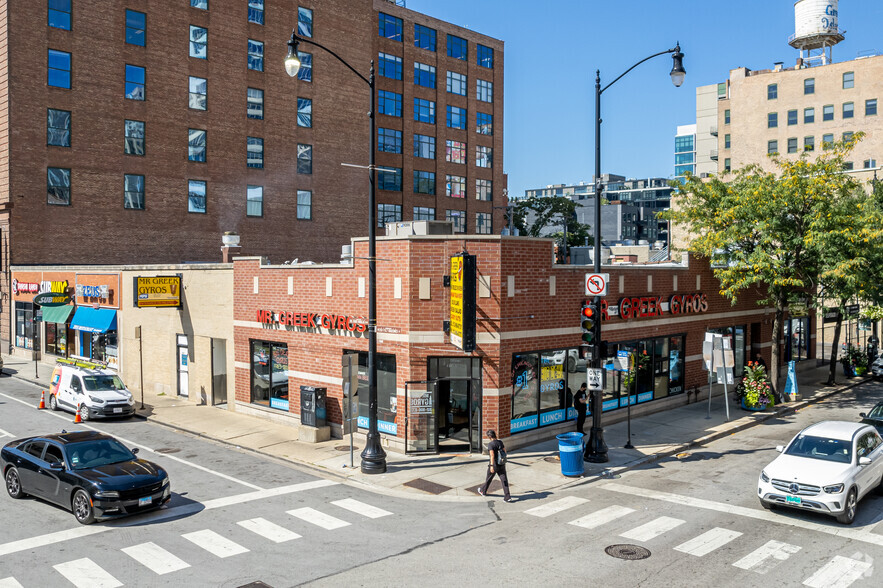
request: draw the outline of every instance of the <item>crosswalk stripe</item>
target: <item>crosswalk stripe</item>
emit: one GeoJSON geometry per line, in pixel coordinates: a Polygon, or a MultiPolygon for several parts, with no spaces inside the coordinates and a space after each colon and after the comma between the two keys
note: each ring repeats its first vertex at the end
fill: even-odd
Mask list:
{"type": "Polygon", "coordinates": [[[638,541],[648,541],[666,532],[672,530],[686,521],[670,517],[662,516],[652,521],[621,534],[622,537],[638,541]]]}
{"type": "Polygon", "coordinates": [[[858,579],[870,568],[872,564],[844,557],[838,555],[809,578],[802,583],[812,588],[846,588],[858,579]]]}
{"type": "Polygon", "coordinates": [[[366,504],[350,498],[340,500],[331,502],[333,504],[342,508],[373,519],[379,518],[384,516],[391,515],[392,513],[374,506],[366,504]]]}
{"type": "Polygon", "coordinates": [[[14,577],[8,577],[0,580],[0,588],[24,588],[14,577]]]}
{"type": "Polygon", "coordinates": [[[309,507],[287,511],[288,514],[300,519],[328,530],[331,530],[351,525],[347,522],[336,518],[309,507]]]}
{"type": "Polygon", "coordinates": [[[733,566],[747,570],[752,570],[758,573],[764,574],[771,570],[777,561],[785,561],[793,554],[797,553],[801,547],[774,540],[770,540],[764,545],[734,563],[733,566]]]}
{"type": "Polygon", "coordinates": [[[152,542],[148,542],[139,545],[123,548],[122,551],[143,565],[159,575],[162,575],[190,567],[190,565],[173,554],[152,542]]]}
{"type": "Polygon", "coordinates": [[[89,558],[83,558],[78,560],[74,560],[52,566],[77,588],[114,588],[124,585],[89,558]]]}
{"type": "Polygon", "coordinates": [[[182,537],[220,558],[224,558],[239,554],[248,552],[248,549],[226,538],[211,530],[203,530],[184,534],[182,537]]]}
{"type": "Polygon", "coordinates": [[[568,524],[590,529],[595,528],[616,519],[634,512],[631,508],[615,505],[600,510],[586,516],[570,522],[568,524]]]}
{"type": "Polygon", "coordinates": [[[703,556],[728,543],[734,539],[742,535],[743,533],[722,528],[715,528],[674,548],[675,550],[699,557],[703,556]]]}
{"type": "Polygon", "coordinates": [[[575,496],[568,496],[544,505],[532,508],[525,511],[526,514],[538,517],[547,517],[588,502],[587,499],[575,496]]]}
{"type": "Polygon", "coordinates": [[[237,522],[237,524],[276,543],[279,543],[300,538],[301,535],[267,520],[261,517],[252,519],[237,522]]]}

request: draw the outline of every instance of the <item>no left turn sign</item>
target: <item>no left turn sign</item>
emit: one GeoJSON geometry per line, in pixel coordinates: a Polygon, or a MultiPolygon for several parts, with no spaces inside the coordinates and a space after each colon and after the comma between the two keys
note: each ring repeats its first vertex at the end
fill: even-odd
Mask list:
{"type": "Polygon", "coordinates": [[[604,273],[602,274],[586,274],[585,285],[585,295],[594,296],[607,296],[607,285],[609,277],[609,274],[604,273]]]}

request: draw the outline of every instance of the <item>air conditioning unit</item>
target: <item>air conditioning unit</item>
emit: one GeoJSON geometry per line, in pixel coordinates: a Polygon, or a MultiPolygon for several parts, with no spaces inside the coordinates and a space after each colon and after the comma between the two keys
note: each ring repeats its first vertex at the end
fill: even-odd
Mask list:
{"type": "Polygon", "coordinates": [[[453,222],[449,221],[406,221],[408,222],[386,223],[386,236],[430,235],[454,235],[453,222]]]}

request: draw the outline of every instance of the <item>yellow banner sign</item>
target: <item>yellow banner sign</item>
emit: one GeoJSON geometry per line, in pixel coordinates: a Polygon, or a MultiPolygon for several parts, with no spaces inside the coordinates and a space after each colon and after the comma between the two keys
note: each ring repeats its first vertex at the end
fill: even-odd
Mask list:
{"type": "Polygon", "coordinates": [[[452,344],[461,349],[463,348],[463,288],[464,284],[463,275],[463,256],[456,256],[451,258],[451,283],[450,306],[450,339],[452,344]]]}
{"type": "Polygon", "coordinates": [[[150,277],[135,277],[135,306],[139,308],[154,307],[181,307],[181,278],[177,276],[154,276],[150,277]]]}

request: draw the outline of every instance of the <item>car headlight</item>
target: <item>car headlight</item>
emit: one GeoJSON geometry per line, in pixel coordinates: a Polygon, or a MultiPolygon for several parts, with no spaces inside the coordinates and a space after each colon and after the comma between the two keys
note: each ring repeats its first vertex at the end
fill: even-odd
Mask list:
{"type": "Polygon", "coordinates": [[[825,492],[831,494],[841,493],[844,489],[844,483],[839,484],[831,485],[823,487],[825,492]]]}
{"type": "Polygon", "coordinates": [[[768,483],[770,480],[768,476],[765,472],[766,471],[762,471],[760,476],[762,481],[766,483],[768,483]]]}
{"type": "Polygon", "coordinates": [[[162,482],[162,486],[168,486],[170,483],[170,479],[168,476],[164,478],[162,482]]]}
{"type": "Polygon", "coordinates": [[[95,397],[90,395],[89,397],[91,401],[97,404],[105,404],[105,402],[103,399],[95,397]]]}
{"type": "Polygon", "coordinates": [[[119,491],[99,491],[94,493],[93,497],[99,499],[119,499],[119,491]]]}

